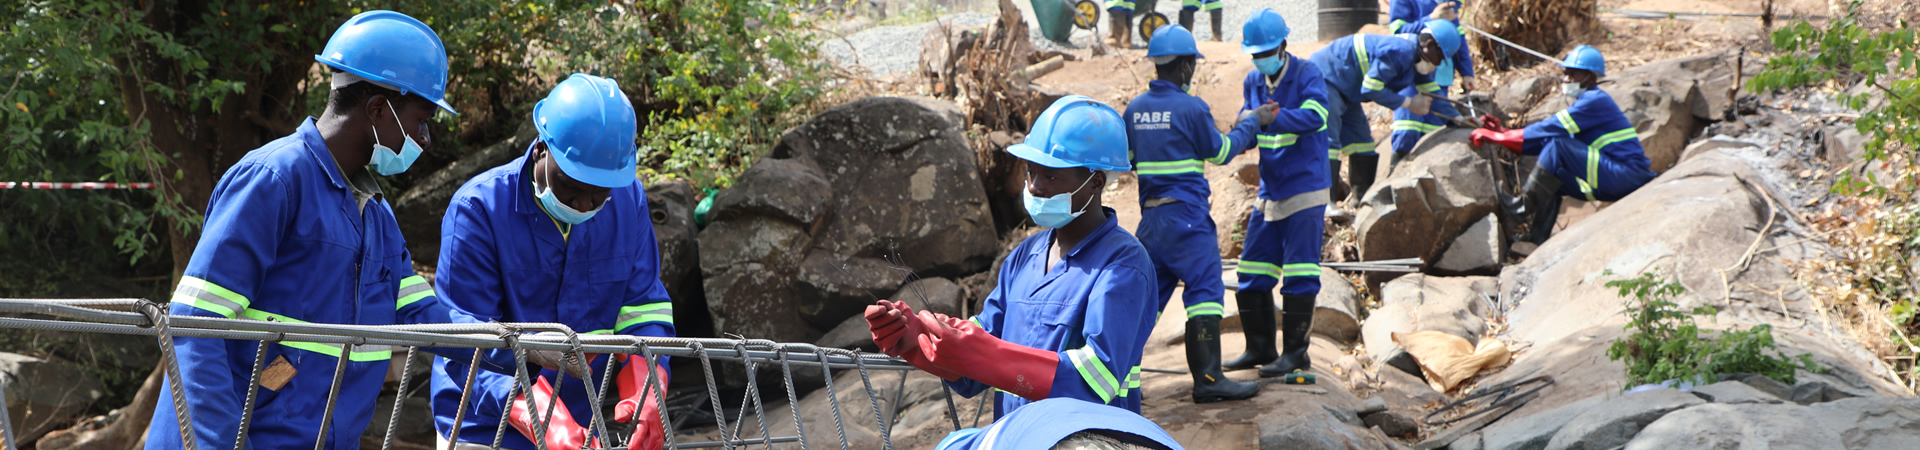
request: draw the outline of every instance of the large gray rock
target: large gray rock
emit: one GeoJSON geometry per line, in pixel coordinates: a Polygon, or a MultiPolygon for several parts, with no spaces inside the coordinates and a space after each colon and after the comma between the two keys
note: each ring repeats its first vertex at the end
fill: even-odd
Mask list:
{"type": "Polygon", "coordinates": [[[1556,432],[1546,446],[1547,450],[1560,450],[1611,449],[1620,447],[1632,439],[1642,428],[1670,412],[1706,403],[1692,394],[1669,388],[1628,394],[1606,401],[1580,414],[1556,432]]]}
{"type": "Polygon", "coordinates": [[[0,383],[4,383],[5,406],[18,442],[23,443],[33,442],[42,435],[68,423],[73,416],[84,411],[95,401],[103,396],[100,381],[77,365],[62,360],[42,358],[10,353],[0,353],[0,383]]]}
{"type": "Polygon", "coordinates": [[[1487,329],[1486,319],[1491,307],[1486,298],[1498,293],[1497,280],[1491,277],[1435,277],[1422,274],[1410,274],[1389,282],[1382,288],[1380,305],[1362,327],[1363,339],[1369,355],[1378,364],[1389,365],[1413,374],[1421,373],[1415,361],[1392,340],[1392,334],[1419,331],[1439,331],[1465,339],[1475,345],[1487,329]]]}
{"type": "MultiPolygon", "coordinates": [[[[890,418],[892,448],[930,448],[952,430],[940,378],[921,371],[907,371],[903,390],[899,371],[870,371],[869,376],[874,394],[871,398],[859,372],[852,370],[842,370],[835,373],[831,394],[838,407],[838,420],[827,389],[818,389],[801,397],[797,408],[811,448],[839,448],[838,426],[844,431],[849,448],[870,449],[884,448],[883,434],[876,420],[875,401],[879,408],[879,416],[890,418]]],[[[794,415],[788,407],[769,404],[767,429],[776,436],[792,436],[795,432],[794,415]]],[[[742,439],[761,438],[757,424],[750,418],[741,431],[742,439]]],[[[971,417],[975,401],[964,401],[956,395],[955,404],[967,418],[971,417]]],[[[768,394],[778,399],[779,394],[768,394]]]]}
{"type": "Polygon", "coordinates": [[[710,211],[709,224],[742,217],[762,216],[793,222],[811,228],[831,214],[834,206],[830,201],[834,193],[832,187],[818,169],[806,161],[794,158],[767,158],[756,163],[741,175],[741,180],[734,187],[717,192],[710,211]]]}
{"type": "Polygon", "coordinates": [[[1496,275],[1503,261],[1504,248],[1499,221],[1495,215],[1489,214],[1472,225],[1449,245],[1433,268],[1436,273],[1452,275],[1496,275]]]}
{"type": "MultiPolygon", "coordinates": [[[[1428,261],[1438,261],[1446,247],[1475,222],[1496,211],[1495,185],[1490,162],[1467,145],[1470,130],[1449,129],[1428,136],[1410,153],[1412,159],[1402,164],[1389,177],[1379,182],[1365,197],[1367,205],[1359,211],[1355,229],[1361,260],[1382,260],[1415,257],[1428,261]]],[[[1368,275],[1367,282],[1373,288],[1399,274],[1377,273],[1368,275]]]]}
{"type": "Polygon", "coordinates": [[[1604,398],[1594,397],[1556,407],[1540,413],[1518,417],[1511,415],[1496,422],[1482,430],[1482,448],[1489,450],[1516,450],[1544,448],[1562,428],[1588,410],[1603,403],[1604,398]]]}
{"type": "Polygon", "coordinates": [[[847,258],[824,251],[814,251],[803,261],[793,287],[797,309],[803,318],[816,327],[827,330],[847,317],[858,315],[865,307],[881,299],[890,299],[906,279],[906,275],[885,261],[875,258],[847,258]]]}
{"type": "Polygon", "coordinates": [[[658,246],[660,262],[660,280],[673,301],[676,320],[676,330],[680,336],[713,336],[703,287],[699,262],[698,229],[693,218],[693,211],[698,201],[692,185],[682,179],[650,184],[646,188],[650,219],[658,246]]]}
{"type": "Polygon", "coordinates": [[[873,341],[870,325],[863,315],[846,318],[841,324],[828,331],[825,335],[815,342],[815,345],[825,348],[832,348],[851,349],[872,352],[879,352],[878,347],[873,341]]]}
{"type": "Polygon", "coordinates": [[[1557,95],[1560,79],[1559,75],[1540,75],[1525,78],[1500,86],[1495,92],[1495,107],[1509,117],[1524,117],[1536,106],[1551,96],[1557,95]]]}
{"type": "Polygon", "coordinates": [[[954,281],[943,278],[924,278],[909,282],[897,291],[893,299],[900,301],[905,301],[916,310],[927,310],[956,317],[967,317],[961,312],[962,305],[966,300],[964,289],[954,281]]]}
{"type": "Polygon", "coordinates": [[[1860,160],[1865,152],[1864,145],[1867,139],[1853,126],[1829,126],[1824,129],[1822,152],[1822,156],[1832,166],[1843,166],[1860,160]]]}
{"type": "Polygon", "coordinates": [[[1732,404],[1753,403],[1774,404],[1781,403],[1785,400],[1760,390],[1746,383],[1735,381],[1724,381],[1694,388],[1692,394],[1710,402],[1732,404]]]}
{"type": "Polygon", "coordinates": [[[1809,406],[1790,404],[1710,404],[1677,411],[1649,424],[1624,447],[1630,450],[1662,450],[1678,448],[1783,448],[1872,449],[1920,448],[1920,399],[1875,397],[1849,399],[1809,406]]]}
{"type": "Polygon", "coordinates": [[[1663,173],[1677,162],[1687,144],[1705,125],[1705,121],[1697,118],[1691,112],[1691,103],[1698,101],[1699,91],[1693,84],[1675,85],[1667,78],[1657,78],[1671,75],[1664,73],[1642,75],[1649,78],[1632,78],[1641,84],[1628,84],[1635,81],[1624,81],[1602,86],[1614,99],[1638,133],[1640,142],[1650,162],[1650,169],[1663,173]]]}

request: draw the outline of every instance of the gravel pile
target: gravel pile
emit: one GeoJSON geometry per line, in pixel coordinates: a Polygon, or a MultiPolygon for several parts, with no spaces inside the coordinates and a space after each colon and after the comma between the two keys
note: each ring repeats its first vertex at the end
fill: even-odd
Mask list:
{"type": "MultiPolygon", "coordinates": [[[[884,26],[865,29],[843,38],[830,38],[820,44],[820,51],[836,64],[846,66],[863,65],[875,78],[912,71],[918,62],[921,42],[928,31],[936,24],[931,21],[924,23],[900,26],[884,26]]],[[[963,13],[944,16],[937,21],[961,27],[983,26],[992,22],[996,16],[978,13],[963,13]]]]}

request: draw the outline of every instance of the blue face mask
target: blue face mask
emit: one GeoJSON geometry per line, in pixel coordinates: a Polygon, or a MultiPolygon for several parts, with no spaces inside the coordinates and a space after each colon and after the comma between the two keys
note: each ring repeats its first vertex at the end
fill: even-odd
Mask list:
{"type": "Polygon", "coordinates": [[[555,220],[572,225],[576,225],[584,222],[591,218],[605,206],[605,202],[601,203],[599,207],[588,211],[579,211],[558,200],[551,190],[551,171],[549,171],[548,179],[541,188],[537,190],[536,197],[547,213],[555,220]]]}
{"type": "Polygon", "coordinates": [[[1267,76],[1272,76],[1278,74],[1284,67],[1284,62],[1278,53],[1274,55],[1266,58],[1261,58],[1253,60],[1257,69],[1263,74],[1267,76]]]}
{"type": "Polygon", "coordinates": [[[1076,191],[1043,198],[1034,197],[1029,189],[1022,189],[1024,207],[1036,224],[1048,228],[1059,228],[1065,226],[1085,212],[1085,207],[1078,211],[1074,211],[1071,197],[1085,187],[1092,180],[1090,175],[1076,191]]]}
{"type": "MultiPolygon", "coordinates": [[[[370,164],[377,175],[389,176],[405,172],[419,155],[423,153],[421,147],[404,132],[404,124],[401,128],[403,135],[403,146],[401,151],[397,153],[389,147],[379,144],[377,128],[374,129],[376,140],[370,164]]],[[[396,110],[388,101],[388,106],[395,114],[396,123],[399,124],[396,110]]]]}

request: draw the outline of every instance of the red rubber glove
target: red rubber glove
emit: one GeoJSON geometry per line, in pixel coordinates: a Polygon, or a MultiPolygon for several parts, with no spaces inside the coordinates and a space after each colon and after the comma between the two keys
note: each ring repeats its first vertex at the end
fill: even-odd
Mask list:
{"type": "Polygon", "coordinates": [[[1473,131],[1470,138],[1471,143],[1475,146],[1479,146],[1486,142],[1498,143],[1516,154],[1522,152],[1524,130],[1507,130],[1497,131],[1485,128],[1480,128],[1473,131]]]}
{"type": "Polygon", "coordinates": [[[893,302],[882,300],[875,305],[868,306],[865,315],[870,324],[870,330],[876,344],[884,354],[904,359],[915,367],[949,381],[959,380],[962,376],[932,363],[919,349],[919,337],[925,330],[919,320],[915,319],[914,312],[903,302],[893,302]]]}
{"type": "Polygon", "coordinates": [[[1058,353],[1010,343],[988,333],[971,322],[923,311],[917,317],[926,329],[919,337],[921,353],[935,365],[960,375],[1030,400],[1042,400],[1049,396],[1059,361],[1058,353]]]}
{"type": "Polygon", "coordinates": [[[613,421],[625,423],[638,419],[628,447],[632,450],[658,450],[664,447],[664,428],[659,409],[660,392],[668,385],[669,375],[664,368],[649,369],[646,358],[638,355],[629,355],[616,384],[622,400],[615,405],[613,421]],[[659,378],[656,386],[648,382],[649,374],[657,374],[659,378]]]}
{"type": "MultiPolygon", "coordinates": [[[[530,440],[536,440],[535,426],[535,413],[545,415],[548,409],[548,402],[559,402],[546,378],[537,378],[530,395],[523,393],[511,402],[508,420],[509,424],[530,440]]],[[[579,449],[588,444],[590,433],[576,422],[565,405],[563,403],[551,406],[553,417],[547,422],[545,443],[548,449],[579,449]]],[[[597,440],[593,440],[593,447],[599,447],[597,440]]]]}

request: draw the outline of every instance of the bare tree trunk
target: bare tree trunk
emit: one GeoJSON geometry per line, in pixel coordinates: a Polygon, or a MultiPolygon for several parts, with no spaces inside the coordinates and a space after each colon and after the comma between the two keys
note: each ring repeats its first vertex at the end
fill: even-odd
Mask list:
{"type": "Polygon", "coordinates": [[[88,450],[136,450],[143,447],[145,435],[157,404],[163,382],[163,371],[157,367],[148,377],[130,404],[120,410],[119,418],[103,427],[95,428],[99,424],[86,422],[72,428],[49,433],[37,441],[37,448],[47,450],[65,449],[88,450]]]}

